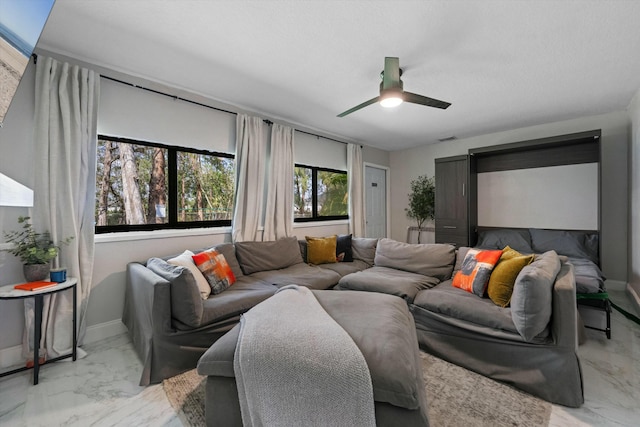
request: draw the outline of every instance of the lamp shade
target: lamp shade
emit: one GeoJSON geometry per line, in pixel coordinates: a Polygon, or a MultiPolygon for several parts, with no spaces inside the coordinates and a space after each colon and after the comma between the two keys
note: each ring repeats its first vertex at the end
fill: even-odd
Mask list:
{"type": "Polygon", "coordinates": [[[33,191],[27,187],[1,173],[0,174],[0,206],[25,207],[33,207],[34,196],[33,191]]]}

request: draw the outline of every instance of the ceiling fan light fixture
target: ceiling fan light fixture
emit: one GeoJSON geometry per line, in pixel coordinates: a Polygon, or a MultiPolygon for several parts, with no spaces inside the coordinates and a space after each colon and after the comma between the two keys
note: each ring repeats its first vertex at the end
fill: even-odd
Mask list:
{"type": "Polygon", "coordinates": [[[381,100],[380,103],[381,107],[390,108],[396,107],[403,103],[403,100],[401,96],[397,95],[392,95],[381,100]]]}
{"type": "Polygon", "coordinates": [[[380,84],[380,95],[374,98],[368,100],[346,111],[337,115],[337,117],[343,117],[375,103],[377,103],[386,108],[391,108],[396,107],[405,102],[427,106],[442,109],[448,108],[451,104],[447,102],[404,91],[401,78],[403,71],[399,66],[399,58],[395,57],[385,57],[385,64],[384,69],[380,75],[382,81],[380,84]]]}
{"type": "Polygon", "coordinates": [[[402,82],[400,82],[399,87],[393,88],[383,89],[381,86],[380,101],[380,105],[386,108],[391,108],[399,106],[404,101],[402,87],[402,82]]]}

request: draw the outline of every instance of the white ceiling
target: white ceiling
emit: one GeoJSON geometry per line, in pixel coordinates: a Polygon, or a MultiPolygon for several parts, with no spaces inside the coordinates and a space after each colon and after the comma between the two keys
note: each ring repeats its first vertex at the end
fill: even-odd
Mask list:
{"type": "Polygon", "coordinates": [[[40,40],[39,47],[195,93],[307,129],[386,150],[396,150],[431,143],[454,134],[459,138],[625,109],[640,86],[640,1],[361,1],[265,0],[261,1],[125,0],[57,0],[40,40]],[[376,104],[340,119],[335,115],[377,95],[385,55],[400,57],[405,90],[453,103],[449,109],[442,110],[406,103],[390,111],[376,104]]]}

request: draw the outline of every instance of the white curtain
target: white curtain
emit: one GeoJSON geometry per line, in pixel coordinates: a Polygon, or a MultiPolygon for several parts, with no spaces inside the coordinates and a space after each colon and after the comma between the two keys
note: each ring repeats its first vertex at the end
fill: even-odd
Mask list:
{"type": "Polygon", "coordinates": [[[294,153],[294,129],[283,125],[273,124],[271,134],[270,173],[264,225],[263,241],[271,241],[293,235],[293,201],[294,153]]]}
{"type": "MultiPolygon", "coordinates": [[[[74,236],[69,245],[62,245],[56,264],[67,269],[67,276],[77,278],[78,339],[81,343],[86,329],[86,309],[90,292],[93,268],[97,127],[97,112],[99,96],[99,75],[91,70],[61,62],[39,55],[36,70],[36,78],[34,131],[35,145],[34,155],[35,173],[33,223],[36,230],[41,231],[49,230],[56,244],[68,237],[74,236]]],[[[72,292],[65,291],[46,298],[43,313],[43,340],[40,348],[46,348],[48,358],[69,353],[72,345],[71,319],[73,310],[72,292]]],[[[28,326],[26,335],[32,332],[32,325],[28,326]]],[[[32,345],[31,338],[22,347],[32,345]]],[[[32,317],[27,309],[26,319],[32,317]]]]}
{"type": "Polygon", "coordinates": [[[365,237],[364,199],[363,190],[363,171],[362,146],[349,143],[347,149],[348,186],[349,190],[349,216],[350,232],[355,237],[365,237]]]}
{"type": "Polygon", "coordinates": [[[251,241],[258,240],[258,229],[263,208],[264,180],[266,145],[263,129],[264,124],[261,118],[248,116],[244,114],[238,114],[236,122],[236,154],[235,158],[236,176],[235,204],[234,211],[232,237],[234,242],[251,241]]]}

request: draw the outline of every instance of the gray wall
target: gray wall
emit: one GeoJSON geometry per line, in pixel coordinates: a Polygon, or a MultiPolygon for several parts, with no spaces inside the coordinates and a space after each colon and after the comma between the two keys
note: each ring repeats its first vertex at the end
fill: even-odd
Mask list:
{"type": "Polygon", "coordinates": [[[366,163],[375,164],[381,166],[390,166],[390,153],[386,151],[371,147],[365,146],[363,148],[363,161],[366,163]]]}
{"type": "Polygon", "coordinates": [[[634,294],[636,304],[640,304],[640,274],[640,164],[640,91],[639,89],[629,107],[629,114],[631,122],[631,152],[629,158],[630,169],[629,178],[630,183],[629,190],[630,209],[629,222],[629,279],[629,286],[634,294]]]}
{"type": "Polygon", "coordinates": [[[603,270],[608,279],[627,282],[627,231],[628,195],[627,162],[629,138],[629,118],[627,112],[618,112],[535,126],[429,145],[390,153],[391,178],[392,182],[391,206],[392,228],[391,237],[397,240],[404,240],[406,236],[406,227],[413,224],[406,217],[404,209],[408,204],[409,182],[420,175],[434,176],[434,159],[444,157],[466,154],[470,148],[474,148],[547,137],[595,129],[602,129],[602,242],[603,246],[602,261],[603,270]]]}

